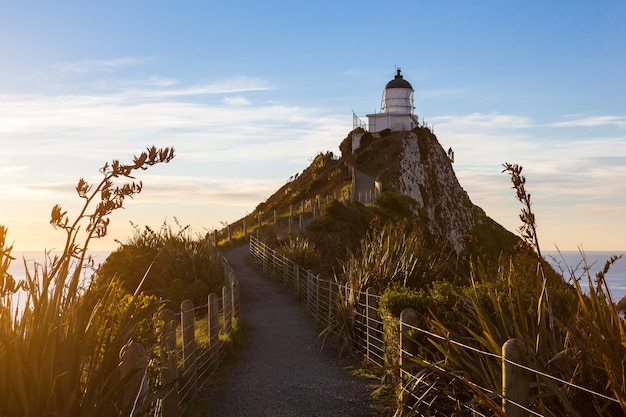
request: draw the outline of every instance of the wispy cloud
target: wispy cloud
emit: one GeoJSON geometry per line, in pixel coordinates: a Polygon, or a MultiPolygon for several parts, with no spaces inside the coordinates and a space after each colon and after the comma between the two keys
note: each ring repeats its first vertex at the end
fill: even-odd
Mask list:
{"type": "MultiPolygon", "coordinates": [[[[6,163],[0,172],[0,192],[4,197],[0,215],[16,229],[27,229],[29,220],[23,213],[25,204],[34,212],[27,217],[44,219],[43,229],[51,207],[56,203],[69,207],[76,206],[75,183],[81,176],[92,183],[99,180],[98,168],[108,160],[120,158],[123,163],[148,146],[174,146],[177,156],[168,166],[158,166],[137,177],[144,182],[144,193],[128,204],[129,208],[116,215],[117,238],[123,238],[129,220],[150,224],[162,222],[165,216],[175,216],[197,228],[220,225],[216,219],[234,221],[249,212],[283,184],[286,178],[302,170],[317,152],[335,149],[352,124],[348,116],[330,114],[327,110],[273,103],[269,100],[249,100],[243,93],[268,86],[261,80],[245,77],[214,82],[202,89],[208,93],[226,93],[226,97],[191,98],[169,95],[158,97],[157,91],[171,87],[155,86],[144,90],[155,92],[150,99],[127,92],[93,95],[0,95],[0,142],[3,152],[0,159],[6,163]]],[[[24,244],[37,245],[37,236],[34,241],[24,244]]]]}
{"type": "Polygon", "coordinates": [[[252,102],[247,98],[239,95],[237,96],[233,96],[224,98],[224,103],[228,105],[235,106],[248,106],[252,104],[252,102]]]}
{"type": "Polygon", "coordinates": [[[174,85],[179,84],[179,80],[171,78],[167,78],[156,76],[150,76],[149,78],[142,82],[148,85],[163,87],[169,87],[174,85]]]}
{"type": "Polygon", "coordinates": [[[622,128],[626,127],[626,116],[602,115],[604,116],[597,116],[587,117],[583,116],[564,121],[552,123],[552,127],[594,127],[612,125],[622,128]]]}
{"type": "Polygon", "coordinates": [[[110,72],[125,67],[141,65],[151,60],[151,58],[145,57],[128,56],[126,57],[122,57],[107,59],[89,59],[72,62],[59,63],[54,65],[54,69],[62,73],[77,73],[82,74],[96,72],[110,72]]]}
{"type": "Polygon", "coordinates": [[[439,124],[444,124],[453,125],[456,130],[471,128],[480,128],[481,130],[490,129],[498,129],[505,128],[522,129],[532,127],[534,123],[529,117],[516,115],[492,113],[488,114],[480,113],[473,113],[466,115],[450,115],[438,116],[433,118],[429,118],[429,121],[439,124]]]}
{"type": "MultiPolygon", "coordinates": [[[[147,98],[164,99],[176,97],[194,96],[220,94],[228,94],[244,92],[272,90],[272,88],[266,80],[260,78],[241,76],[237,76],[213,82],[209,84],[175,88],[170,89],[166,88],[157,89],[135,88],[124,89],[120,92],[116,94],[121,97],[132,98],[147,98]]],[[[164,87],[169,87],[178,83],[171,83],[169,84],[155,84],[164,87]]]]}

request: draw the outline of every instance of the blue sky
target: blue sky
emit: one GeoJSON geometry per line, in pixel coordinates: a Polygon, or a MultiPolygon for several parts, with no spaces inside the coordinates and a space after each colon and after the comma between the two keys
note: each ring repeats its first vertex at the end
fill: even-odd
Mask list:
{"type": "Polygon", "coordinates": [[[63,237],[48,225],[50,209],[58,202],[74,213],[79,202],[73,191],[78,178],[98,180],[98,168],[111,159],[127,160],[150,145],[176,147],[177,156],[172,163],[143,172],[144,191],[112,218],[111,236],[95,244],[93,249],[111,249],[131,233],[130,222],[155,227],[175,217],[201,234],[248,214],[294,174],[302,171],[319,151],[334,151],[352,128],[352,109],[361,116],[379,109],[382,89],[399,67],[415,89],[416,114],[432,126],[442,146],[455,149],[457,177],[473,202],[510,230],[517,229],[519,207],[500,164],[507,162],[522,164],[534,205],[544,249],[626,250],[626,24],[626,3],[619,1],[440,1],[347,2],[338,0],[309,2],[118,1],[96,2],[62,1],[4,1],[0,5],[0,223],[9,227],[9,238],[18,250],[58,249],[63,237]]]}

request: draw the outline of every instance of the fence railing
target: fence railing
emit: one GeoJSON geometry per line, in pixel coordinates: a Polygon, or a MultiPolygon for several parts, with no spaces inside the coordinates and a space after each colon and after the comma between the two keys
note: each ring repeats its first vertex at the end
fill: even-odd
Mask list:
{"type": "MultiPolygon", "coordinates": [[[[399,319],[400,342],[396,347],[388,346],[383,322],[378,311],[379,296],[370,287],[364,292],[355,292],[349,287],[321,277],[299,266],[255,237],[250,235],[250,256],[269,276],[287,286],[304,305],[307,311],[326,328],[333,329],[345,325],[346,319],[353,324],[352,337],[354,346],[370,364],[382,367],[399,364],[401,404],[409,414],[413,406],[425,399],[420,395],[432,388],[430,382],[421,375],[413,372],[417,352],[415,344],[409,333],[421,332],[432,338],[454,344],[470,353],[479,355],[486,359],[500,361],[502,368],[502,382],[498,391],[470,383],[473,388],[498,401],[508,417],[543,416],[530,408],[529,401],[530,380],[533,374],[538,378],[548,378],[562,386],[580,390],[609,402],[620,403],[616,399],[533,369],[523,363],[523,343],[516,339],[509,339],[502,347],[501,353],[487,352],[457,341],[450,340],[416,326],[417,312],[411,309],[404,310],[399,319]],[[352,311],[342,311],[348,304],[352,311]]],[[[480,404],[462,403],[456,398],[449,397],[445,400],[455,403],[459,408],[466,408],[472,416],[482,416],[480,404]]],[[[439,365],[433,362],[430,367],[435,370],[439,365]]],[[[424,363],[423,357],[419,362],[424,363]]]]}
{"type": "Polygon", "coordinates": [[[353,344],[356,349],[365,356],[369,362],[378,366],[385,366],[385,346],[383,324],[378,314],[378,306],[379,296],[371,289],[361,293],[356,293],[349,287],[325,278],[299,266],[272,248],[266,245],[254,236],[250,236],[250,254],[253,260],[272,278],[289,288],[297,299],[301,301],[305,308],[314,319],[327,329],[338,329],[347,322],[337,318],[342,314],[348,314],[348,325],[352,325],[353,344]],[[341,305],[351,305],[350,311],[346,311],[341,305]]]}
{"type": "Polygon", "coordinates": [[[207,238],[211,240],[215,246],[224,241],[231,245],[234,239],[241,237],[247,238],[254,230],[258,233],[261,229],[274,230],[284,230],[288,232],[304,229],[308,220],[320,218],[323,206],[333,200],[345,203],[352,201],[366,205],[375,203],[382,190],[382,184],[378,181],[374,181],[373,187],[360,191],[356,191],[356,185],[354,181],[352,186],[344,190],[323,196],[303,200],[298,204],[290,204],[288,212],[279,213],[278,209],[266,213],[258,212],[256,218],[244,218],[234,224],[227,224],[222,231],[216,230],[210,232],[207,238]]]}
{"type": "Polygon", "coordinates": [[[181,302],[181,310],[177,313],[170,309],[165,309],[159,312],[159,317],[164,324],[159,333],[160,346],[158,358],[150,358],[144,347],[139,342],[133,342],[125,347],[121,353],[120,376],[124,377],[133,371],[125,386],[122,401],[124,408],[134,410],[130,415],[144,415],[148,414],[161,417],[179,417],[193,400],[201,389],[210,381],[210,377],[217,371],[225,355],[224,345],[220,340],[220,333],[227,337],[233,334],[233,320],[240,317],[239,292],[239,284],[228,262],[224,259],[225,284],[221,290],[221,294],[212,293],[207,296],[207,304],[196,306],[189,300],[181,302]],[[162,394],[156,400],[149,398],[148,392],[156,392],[162,394]],[[133,412],[140,409],[145,410],[139,414],[133,412]],[[203,325],[203,329],[196,328],[198,323],[203,325]],[[203,341],[197,340],[200,334],[203,341]]]}

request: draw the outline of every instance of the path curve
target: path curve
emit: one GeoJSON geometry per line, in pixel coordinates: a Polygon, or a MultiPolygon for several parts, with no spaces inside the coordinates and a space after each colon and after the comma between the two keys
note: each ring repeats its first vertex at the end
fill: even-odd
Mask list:
{"type": "Polygon", "coordinates": [[[229,372],[227,382],[209,393],[211,408],[210,416],[219,417],[287,417],[324,417],[371,416],[376,415],[369,406],[371,398],[368,388],[370,381],[350,375],[346,367],[355,364],[346,359],[340,359],[335,350],[321,347],[312,318],[305,313],[304,309],[284,287],[264,275],[250,258],[248,244],[224,252],[240,283],[240,302],[242,315],[246,321],[248,337],[236,363],[229,372]]]}

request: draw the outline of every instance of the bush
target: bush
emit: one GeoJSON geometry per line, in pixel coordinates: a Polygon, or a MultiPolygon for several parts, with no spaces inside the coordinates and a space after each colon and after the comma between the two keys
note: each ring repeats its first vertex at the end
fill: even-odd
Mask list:
{"type": "Polygon", "coordinates": [[[143,289],[146,293],[170,301],[177,309],[182,301],[189,299],[196,305],[206,304],[207,295],[211,292],[219,293],[224,283],[224,272],[222,255],[208,240],[201,236],[194,237],[188,226],[182,227],[177,223],[179,231],[175,232],[165,221],[159,231],[155,231],[146,225],[142,231],[134,224],[134,234],[107,258],[97,273],[96,283],[107,282],[115,276],[126,290],[132,290],[146,275],[143,289]]]}
{"type": "Polygon", "coordinates": [[[293,234],[290,234],[287,241],[279,242],[279,246],[278,251],[283,255],[301,267],[312,270],[318,268],[319,269],[321,257],[314,243],[310,242],[307,238],[293,234]]]}

